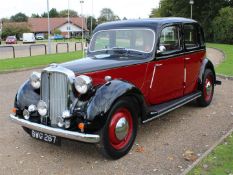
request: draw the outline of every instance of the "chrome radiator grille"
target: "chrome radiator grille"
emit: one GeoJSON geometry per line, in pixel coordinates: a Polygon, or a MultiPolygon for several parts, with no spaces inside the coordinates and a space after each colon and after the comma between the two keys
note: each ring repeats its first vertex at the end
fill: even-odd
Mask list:
{"type": "Polygon", "coordinates": [[[41,100],[43,100],[48,106],[48,115],[52,124],[50,125],[56,127],[58,123],[58,118],[62,116],[62,114],[68,107],[68,79],[67,75],[64,74],[59,72],[42,72],[41,79],[41,100]]]}

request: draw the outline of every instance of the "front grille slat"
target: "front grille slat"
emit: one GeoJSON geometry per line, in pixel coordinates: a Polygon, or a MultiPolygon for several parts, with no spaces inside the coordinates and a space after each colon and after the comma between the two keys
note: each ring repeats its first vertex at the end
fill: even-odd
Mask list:
{"type": "Polygon", "coordinates": [[[51,72],[47,73],[47,72],[42,74],[42,80],[41,96],[42,100],[46,102],[48,104],[49,108],[48,113],[50,120],[51,126],[56,127],[57,127],[58,122],[58,118],[62,116],[62,114],[68,107],[68,79],[66,75],[58,72],[51,72]]]}

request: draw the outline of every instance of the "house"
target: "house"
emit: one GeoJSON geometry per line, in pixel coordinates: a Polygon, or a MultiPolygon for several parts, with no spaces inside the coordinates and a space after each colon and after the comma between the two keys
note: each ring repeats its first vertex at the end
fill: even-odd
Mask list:
{"type": "MultiPolygon", "coordinates": [[[[82,17],[73,17],[71,18],[70,19],[70,23],[69,23],[67,18],[50,18],[50,27],[52,35],[56,30],[58,30],[62,32],[60,33],[64,36],[68,36],[68,32],[70,32],[70,36],[80,36],[82,32],[82,17]]],[[[28,23],[32,32],[36,34],[38,33],[42,33],[47,34],[48,32],[48,19],[46,18],[29,18],[28,21],[28,23]]],[[[84,33],[87,34],[88,32],[87,26],[84,18],[83,20],[83,25],[84,33]]]]}

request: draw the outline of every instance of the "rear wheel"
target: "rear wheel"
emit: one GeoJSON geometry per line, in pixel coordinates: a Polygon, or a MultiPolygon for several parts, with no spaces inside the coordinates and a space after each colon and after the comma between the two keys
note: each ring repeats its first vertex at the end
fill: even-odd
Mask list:
{"type": "Polygon", "coordinates": [[[108,157],[113,158],[111,159],[116,159],[120,158],[128,153],[132,146],[136,137],[137,131],[137,126],[138,122],[137,115],[135,111],[135,105],[129,97],[124,97],[120,99],[112,106],[112,107],[109,113],[107,121],[102,131],[102,137],[101,141],[100,146],[101,151],[108,157]]]}
{"type": "Polygon", "coordinates": [[[208,69],[206,69],[204,76],[204,77],[201,87],[202,95],[199,99],[198,97],[197,103],[198,101],[199,106],[204,107],[208,106],[211,102],[213,97],[214,91],[214,75],[212,70],[208,69]]]}

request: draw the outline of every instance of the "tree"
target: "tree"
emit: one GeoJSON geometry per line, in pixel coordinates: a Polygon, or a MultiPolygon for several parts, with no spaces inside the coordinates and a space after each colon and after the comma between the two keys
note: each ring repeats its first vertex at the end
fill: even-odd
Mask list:
{"type": "MultiPolygon", "coordinates": [[[[194,0],[195,4],[193,6],[193,18],[198,21],[200,22],[200,23],[204,28],[207,40],[211,40],[213,37],[213,29],[211,28],[213,19],[216,17],[220,9],[229,6],[233,7],[233,0],[204,0],[206,1],[200,0],[194,0]]],[[[166,17],[173,16],[190,18],[190,7],[189,0],[178,0],[180,1],[174,0],[160,0],[160,5],[158,9],[152,9],[152,11],[150,17],[159,17],[157,16],[166,17]]]]}
{"type": "Polygon", "coordinates": [[[52,18],[59,17],[59,12],[55,9],[57,8],[52,8],[49,12],[50,17],[52,18]]]}
{"type": "Polygon", "coordinates": [[[98,22],[99,24],[104,22],[113,21],[120,20],[119,16],[115,15],[113,11],[111,9],[107,8],[103,8],[100,13],[101,13],[99,19],[98,17],[98,22]]]}
{"type": "Polygon", "coordinates": [[[94,30],[97,25],[97,21],[94,17],[90,16],[88,16],[87,19],[87,27],[90,32],[91,30],[91,19],[92,21],[92,30],[94,30]]]}
{"type": "Polygon", "coordinates": [[[31,18],[39,18],[42,17],[38,14],[33,13],[31,16],[31,18]]]}
{"type": "Polygon", "coordinates": [[[219,15],[218,16],[214,18],[212,27],[213,29],[214,37],[214,41],[216,42],[227,43],[232,44],[233,42],[233,8],[229,7],[225,7],[227,8],[223,8],[219,11],[219,15]]]}
{"type": "Polygon", "coordinates": [[[14,14],[16,15],[11,16],[10,20],[13,22],[27,22],[28,21],[28,17],[24,14],[20,12],[21,13],[14,14]]]}
{"type": "Polygon", "coordinates": [[[15,23],[3,23],[3,25],[2,38],[6,38],[7,36],[14,35],[18,38],[21,36],[22,36],[23,33],[31,32],[30,29],[30,28],[27,23],[28,22],[23,22],[17,23],[13,22],[15,23]]]}
{"type": "MultiPolygon", "coordinates": [[[[63,10],[59,12],[59,16],[62,17],[67,17],[68,15],[68,9],[64,10],[63,10]]],[[[78,13],[74,10],[69,10],[69,16],[72,17],[77,17],[78,15],[78,13]]]]}
{"type": "Polygon", "coordinates": [[[48,13],[45,12],[41,14],[42,19],[43,18],[47,18],[48,17],[48,13]]]}

